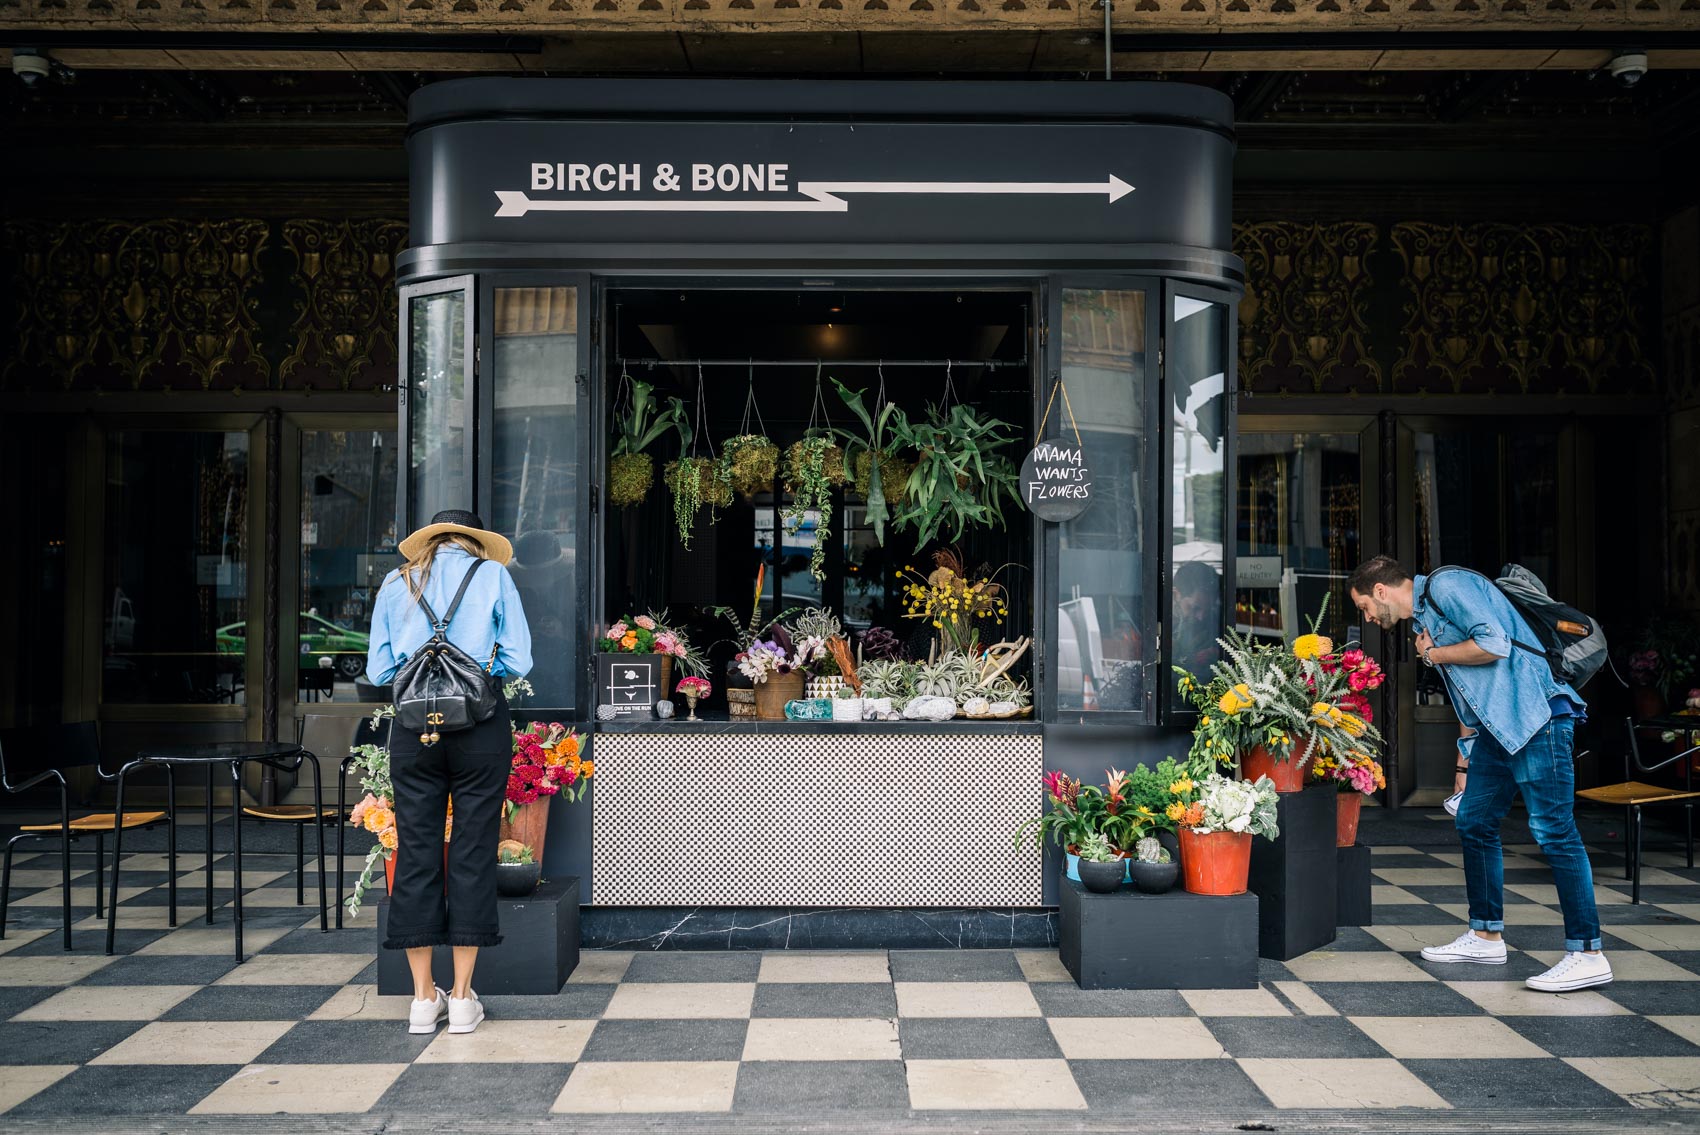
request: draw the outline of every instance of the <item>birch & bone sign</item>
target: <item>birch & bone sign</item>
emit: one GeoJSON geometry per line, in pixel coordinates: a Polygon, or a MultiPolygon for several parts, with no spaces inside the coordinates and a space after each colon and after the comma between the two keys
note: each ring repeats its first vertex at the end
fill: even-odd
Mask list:
{"type": "Polygon", "coordinates": [[[1057,522],[1073,519],[1089,508],[1093,485],[1081,443],[1070,443],[1060,438],[1041,441],[1027,455],[1021,467],[1018,484],[1023,504],[1042,520],[1057,522]]]}

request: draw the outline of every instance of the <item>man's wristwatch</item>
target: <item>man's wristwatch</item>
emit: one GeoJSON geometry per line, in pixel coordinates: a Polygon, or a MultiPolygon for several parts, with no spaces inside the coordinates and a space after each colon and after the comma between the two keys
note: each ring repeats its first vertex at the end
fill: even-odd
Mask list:
{"type": "Polygon", "coordinates": [[[1435,664],[1431,657],[1432,647],[1419,651],[1419,656],[1424,665],[1430,668],[1435,668],[1435,664]]]}

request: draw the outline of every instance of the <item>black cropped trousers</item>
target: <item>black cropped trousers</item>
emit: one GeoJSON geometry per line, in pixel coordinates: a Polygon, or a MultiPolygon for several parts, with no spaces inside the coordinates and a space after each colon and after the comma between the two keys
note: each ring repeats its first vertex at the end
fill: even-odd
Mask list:
{"type": "Polygon", "coordinates": [[[496,872],[500,824],[512,758],[508,705],[500,699],[494,715],[468,730],[442,734],[436,744],[422,745],[418,735],[394,725],[391,736],[391,769],[398,844],[394,887],[391,899],[385,948],[398,949],[442,945],[490,947],[501,942],[497,905],[496,872]],[[452,836],[445,855],[441,841],[451,794],[454,808],[452,836]]]}

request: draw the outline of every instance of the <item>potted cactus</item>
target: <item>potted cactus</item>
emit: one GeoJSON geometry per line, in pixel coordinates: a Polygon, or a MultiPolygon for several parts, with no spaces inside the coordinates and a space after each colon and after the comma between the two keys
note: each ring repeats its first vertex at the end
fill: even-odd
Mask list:
{"type": "Polygon", "coordinates": [[[536,862],[532,847],[516,840],[505,840],[498,845],[497,886],[498,894],[508,897],[523,897],[531,894],[536,888],[540,880],[541,865],[536,862]]]}
{"type": "Polygon", "coordinates": [[[853,686],[844,685],[837,688],[832,695],[832,720],[836,722],[859,722],[863,720],[863,698],[853,686]]]}
{"type": "Polygon", "coordinates": [[[1178,879],[1179,867],[1166,847],[1154,836],[1148,836],[1137,840],[1134,857],[1129,865],[1132,881],[1140,892],[1148,894],[1162,894],[1172,889],[1178,879]]]}

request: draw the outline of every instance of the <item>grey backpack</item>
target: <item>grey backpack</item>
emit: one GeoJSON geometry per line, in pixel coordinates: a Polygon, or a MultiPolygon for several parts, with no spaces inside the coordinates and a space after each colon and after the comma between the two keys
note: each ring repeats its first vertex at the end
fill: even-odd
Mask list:
{"type": "MultiPolygon", "coordinates": [[[[1552,598],[1540,578],[1530,570],[1518,564],[1506,564],[1494,582],[1526,622],[1538,644],[1531,644],[1512,639],[1515,646],[1541,656],[1546,660],[1554,677],[1578,690],[1608,662],[1608,647],[1603,631],[1596,620],[1577,609],[1552,598]]],[[[1428,590],[1436,576],[1449,571],[1469,571],[1465,568],[1441,567],[1425,579],[1423,602],[1429,604],[1428,590]]]]}

